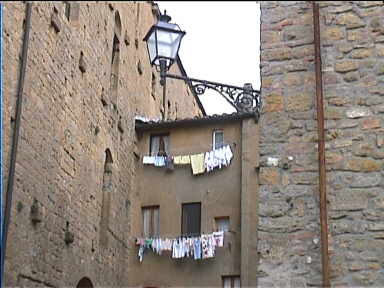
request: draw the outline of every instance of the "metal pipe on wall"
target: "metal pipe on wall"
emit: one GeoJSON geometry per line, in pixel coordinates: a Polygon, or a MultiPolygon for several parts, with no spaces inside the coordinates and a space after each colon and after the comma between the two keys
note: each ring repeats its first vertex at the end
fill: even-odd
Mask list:
{"type": "Polygon", "coordinates": [[[22,108],[22,100],[26,70],[29,42],[29,36],[31,25],[32,2],[27,2],[26,9],[26,19],[24,31],[21,65],[16,106],[15,125],[13,133],[10,164],[8,178],[8,182],[6,194],[4,213],[4,221],[2,237],[1,266],[1,284],[4,288],[4,269],[6,249],[8,230],[11,216],[12,198],[14,183],[15,168],[19,134],[22,108]]]}
{"type": "Polygon", "coordinates": [[[319,5],[312,1],[313,11],[314,33],[316,80],[317,115],[318,133],[318,139],[319,183],[320,214],[321,236],[321,247],[322,269],[323,287],[330,287],[329,268],[328,236],[327,211],[326,179],[325,154],[324,117],[323,98],[322,75],[321,49],[320,40],[319,6],[319,5]]]}

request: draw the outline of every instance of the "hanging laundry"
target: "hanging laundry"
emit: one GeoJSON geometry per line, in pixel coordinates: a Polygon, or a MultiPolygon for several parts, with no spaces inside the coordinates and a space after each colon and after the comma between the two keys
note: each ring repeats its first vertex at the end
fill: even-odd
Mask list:
{"type": "Polygon", "coordinates": [[[188,155],[180,155],[178,156],[174,156],[173,161],[175,165],[187,165],[191,163],[190,160],[190,156],[188,155]]]}
{"type": "Polygon", "coordinates": [[[204,173],[205,169],[204,164],[204,153],[199,153],[201,154],[195,154],[190,156],[192,169],[193,175],[201,174],[204,173]]]}
{"type": "Polygon", "coordinates": [[[143,156],[143,164],[149,164],[154,165],[155,163],[155,157],[153,156],[143,156]]]}
{"type": "Polygon", "coordinates": [[[167,170],[174,170],[174,165],[173,160],[171,156],[166,156],[165,159],[165,166],[167,170]]]}
{"type": "Polygon", "coordinates": [[[165,166],[165,157],[163,156],[154,156],[155,160],[154,161],[154,165],[157,167],[161,167],[165,166]]]}
{"type": "Polygon", "coordinates": [[[202,258],[201,251],[201,239],[197,237],[195,238],[194,239],[194,247],[193,245],[194,250],[193,251],[194,255],[194,259],[197,260],[202,258]]]}
{"type": "Polygon", "coordinates": [[[224,231],[221,231],[217,232],[213,232],[213,234],[215,241],[217,247],[223,247],[224,245],[224,231]]]}
{"type": "Polygon", "coordinates": [[[220,169],[224,166],[228,166],[230,163],[233,156],[233,154],[231,150],[230,145],[226,145],[219,148],[205,153],[204,161],[204,165],[208,173],[216,168],[220,169]]]}

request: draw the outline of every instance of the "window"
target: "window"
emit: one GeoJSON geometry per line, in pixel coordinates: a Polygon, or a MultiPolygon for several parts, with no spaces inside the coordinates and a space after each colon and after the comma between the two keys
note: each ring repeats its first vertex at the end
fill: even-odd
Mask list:
{"type": "Polygon", "coordinates": [[[201,228],[201,203],[188,203],[186,204],[182,204],[182,233],[183,235],[200,234],[201,228]]]}
{"type": "Polygon", "coordinates": [[[150,155],[153,156],[165,156],[169,154],[169,134],[163,134],[159,135],[151,135],[150,140],[150,155]]]}
{"type": "Polygon", "coordinates": [[[223,217],[215,217],[215,227],[216,231],[223,231],[228,232],[229,230],[229,217],[227,216],[223,217]]]}
{"type": "Polygon", "coordinates": [[[217,130],[213,132],[213,148],[216,149],[220,148],[224,145],[224,141],[223,132],[222,130],[217,130]]]}
{"type": "Polygon", "coordinates": [[[224,276],[222,277],[223,283],[223,287],[226,288],[239,288],[240,286],[240,276],[224,276]]]}
{"type": "Polygon", "coordinates": [[[159,206],[150,206],[148,207],[144,207],[142,208],[143,222],[143,235],[144,237],[157,236],[159,235],[159,206]]]}

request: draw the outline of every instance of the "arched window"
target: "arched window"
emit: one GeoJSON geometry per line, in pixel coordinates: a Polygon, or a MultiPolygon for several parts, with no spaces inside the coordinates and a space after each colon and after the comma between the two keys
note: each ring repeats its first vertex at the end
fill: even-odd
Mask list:
{"type": "Polygon", "coordinates": [[[83,277],[78,283],[76,287],[77,288],[92,288],[94,287],[90,279],[86,277],[83,277]]]}
{"type": "Polygon", "coordinates": [[[105,158],[103,178],[102,195],[101,215],[100,226],[100,246],[107,247],[108,241],[108,234],[107,236],[109,222],[111,195],[113,191],[113,178],[112,180],[113,172],[113,162],[112,155],[109,149],[106,149],[105,154],[105,158]]]}
{"type": "Polygon", "coordinates": [[[118,11],[116,11],[115,16],[115,21],[113,41],[112,48],[111,67],[110,84],[111,98],[112,102],[116,107],[117,105],[118,86],[119,74],[120,53],[120,49],[121,29],[122,29],[121,24],[120,16],[118,11]]]}

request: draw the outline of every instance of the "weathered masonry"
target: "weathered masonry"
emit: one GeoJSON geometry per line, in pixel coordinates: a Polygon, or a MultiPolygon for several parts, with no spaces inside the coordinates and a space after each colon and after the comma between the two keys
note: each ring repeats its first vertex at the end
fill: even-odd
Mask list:
{"type": "MultiPolygon", "coordinates": [[[[384,285],[384,205],[384,127],[384,6],[382,1],[319,1],[320,44],[324,108],[327,210],[328,214],[329,277],[331,286],[367,286],[380,287],[384,285]]],[[[307,1],[261,1],[261,69],[262,85],[261,90],[264,107],[260,120],[260,182],[258,236],[258,250],[260,254],[258,286],[293,287],[321,286],[323,279],[319,201],[318,141],[314,31],[314,16],[311,2],[307,1]]]]}
{"type": "MultiPolygon", "coordinates": [[[[46,286],[51,287],[74,286],[126,286],[128,282],[129,242],[131,219],[131,197],[134,190],[136,137],[133,118],[137,114],[152,118],[162,118],[162,94],[156,70],[149,65],[146,47],[142,41],[143,36],[154,23],[159,12],[155,4],[144,2],[45,2],[31,3],[30,25],[27,18],[27,4],[20,2],[3,2],[3,6],[4,114],[4,165],[5,191],[7,182],[16,118],[16,101],[22,64],[26,63],[24,84],[17,155],[15,159],[15,174],[5,267],[6,286],[46,286]],[[23,47],[28,47],[27,58],[22,58],[23,47]],[[28,28],[29,39],[23,43],[23,38],[28,28]]],[[[183,81],[168,81],[167,119],[194,117],[204,114],[198,100],[183,81]]],[[[183,68],[179,60],[172,73],[183,75],[183,68]]]]}
{"type": "MultiPolygon", "coordinates": [[[[135,186],[137,190],[131,203],[132,207],[131,232],[133,240],[128,244],[136,253],[130,257],[129,265],[131,273],[130,286],[142,285],[147,287],[188,286],[235,287],[256,285],[257,267],[256,233],[257,227],[257,171],[258,151],[255,145],[258,141],[258,126],[253,113],[235,113],[172,121],[152,122],[136,121],[136,127],[140,159],[136,164],[137,176],[135,186]],[[159,255],[147,250],[143,257],[142,262],[138,260],[134,237],[149,236],[172,239],[183,235],[200,236],[215,231],[224,231],[224,247],[217,247],[213,258],[195,260],[188,258],[177,259],[173,257],[171,252],[166,251],[159,255]],[[206,151],[225,151],[229,146],[233,157],[229,165],[217,167],[211,171],[208,169],[196,170],[192,164],[194,156],[207,156],[206,151]],[[143,156],[159,154],[174,158],[174,165],[167,167],[143,164],[143,156]],[[186,157],[187,161],[176,162],[176,156],[186,157]]],[[[205,158],[204,164],[209,164],[209,159],[205,158]]]]}

